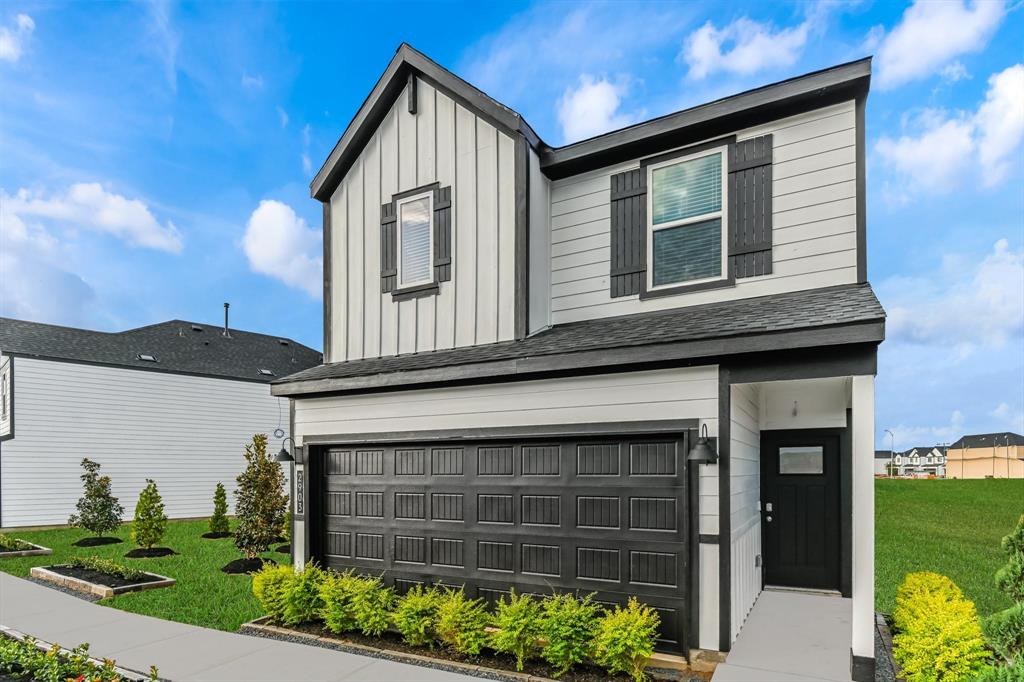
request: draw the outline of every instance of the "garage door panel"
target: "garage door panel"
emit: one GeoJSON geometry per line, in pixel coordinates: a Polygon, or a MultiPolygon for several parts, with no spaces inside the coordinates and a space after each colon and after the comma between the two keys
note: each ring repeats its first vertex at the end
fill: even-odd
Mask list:
{"type": "Polygon", "coordinates": [[[322,457],[319,507],[321,535],[314,547],[315,558],[330,568],[381,574],[401,591],[416,583],[464,586],[469,594],[493,600],[514,586],[518,591],[547,595],[551,590],[593,592],[602,603],[623,603],[633,595],[657,609],[663,618],[659,647],[678,650],[684,641],[688,563],[685,452],[684,438],[633,436],[441,443],[383,444],[325,447],[316,456],[322,457]]]}

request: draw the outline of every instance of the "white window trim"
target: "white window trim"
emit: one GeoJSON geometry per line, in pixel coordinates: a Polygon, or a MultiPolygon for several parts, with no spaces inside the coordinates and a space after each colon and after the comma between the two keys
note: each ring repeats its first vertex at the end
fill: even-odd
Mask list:
{"type": "Polygon", "coordinates": [[[721,281],[728,279],[727,209],[728,201],[728,145],[718,147],[666,160],[646,167],[647,174],[646,181],[648,190],[646,194],[647,209],[646,260],[648,264],[646,275],[647,279],[647,292],[721,281]],[[721,210],[661,224],[655,226],[653,219],[653,196],[654,192],[653,173],[657,169],[716,154],[721,155],[721,192],[721,210]],[[655,286],[654,281],[653,239],[655,231],[706,221],[721,217],[721,263],[720,276],[674,282],[655,286]]]}
{"type": "Polygon", "coordinates": [[[396,215],[397,261],[396,265],[397,277],[397,291],[407,288],[434,283],[434,270],[433,266],[434,256],[434,194],[432,189],[396,200],[396,215]],[[411,282],[405,282],[403,278],[402,265],[403,261],[402,254],[403,237],[402,222],[402,205],[419,200],[426,197],[428,201],[428,216],[429,224],[428,228],[429,238],[428,252],[430,259],[430,265],[427,278],[411,282]]]}

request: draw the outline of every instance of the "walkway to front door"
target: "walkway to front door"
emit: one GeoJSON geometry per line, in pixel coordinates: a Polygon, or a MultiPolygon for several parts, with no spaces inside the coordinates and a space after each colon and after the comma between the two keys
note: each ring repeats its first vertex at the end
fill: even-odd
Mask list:
{"type": "Polygon", "coordinates": [[[724,663],[719,665],[712,678],[712,682],[806,682],[810,680],[850,682],[850,661],[852,600],[835,596],[766,589],[759,596],[724,663]]]}

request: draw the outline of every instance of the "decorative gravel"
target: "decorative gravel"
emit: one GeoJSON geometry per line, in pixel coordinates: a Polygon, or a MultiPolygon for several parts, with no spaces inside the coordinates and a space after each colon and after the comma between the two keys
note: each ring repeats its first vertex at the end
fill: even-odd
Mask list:
{"type": "Polygon", "coordinates": [[[876,666],[875,671],[875,682],[894,682],[896,678],[892,665],[891,652],[887,651],[880,629],[876,626],[874,629],[874,645],[876,666]]]}
{"type": "MultiPolygon", "coordinates": [[[[28,577],[27,580],[54,590],[60,591],[64,593],[78,598],[88,602],[97,602],[102,598],[97,595],[86,593],[74,590],[55,583],[39,579],[32,577],[28,577]]],[[[0,682],[4,682],[1,678],[0,682]]]]}

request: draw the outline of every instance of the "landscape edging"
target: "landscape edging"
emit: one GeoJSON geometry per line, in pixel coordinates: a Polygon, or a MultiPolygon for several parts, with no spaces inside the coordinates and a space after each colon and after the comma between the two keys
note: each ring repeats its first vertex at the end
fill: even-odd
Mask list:
{"type": "Polygon", "coordinates": [[[0,559],[7,558],[50,555],[54,552],[52,549],[26,541],[20,539],[20,542],[30,545],[35,549],[8,551],[0,552],[0,559]]]}
{"type": "MultiPolygon", "coordinates": [[[[71,653],[71,650],[58,644],[37,638],[10,627],[0,624],[0,637],[6,637],[19,641],[33,640],[38,649],[48,651],[55,645],[59,647],[61,651],[71,653]]],[[[116,673],[127,680],[137,680],[141,682],[150,679],[149,674],[116,665],[112,666],[116,673]]],[[[100,666],[105,664],[104,660],[89,655],[89,660],[93,663],[100,666]]],[[[158,676],[157,681],[166,682],[166,679],[158,676]]]]}
{"type": "Polygon", "coordinates": [[[172,586],[177,583],[175,579],[152,573],[146,572],[146,575],[159,579],[150,582],[114,587],[94,583],[81,579],[63,575],[44,567],[33,567],[30,571],[31,577],[56,584],[80,592],[96,595],[102,598],[106,598],[125,593],[172,586]]]}

